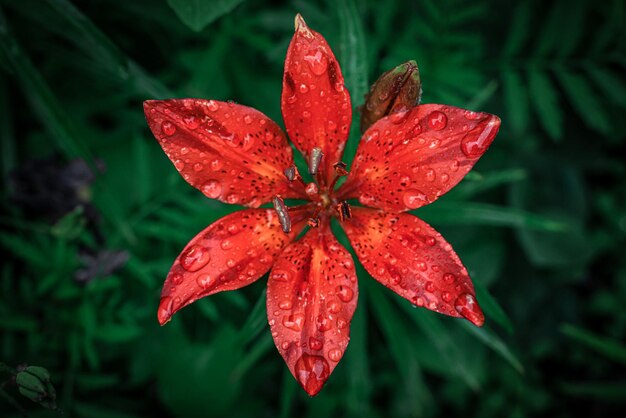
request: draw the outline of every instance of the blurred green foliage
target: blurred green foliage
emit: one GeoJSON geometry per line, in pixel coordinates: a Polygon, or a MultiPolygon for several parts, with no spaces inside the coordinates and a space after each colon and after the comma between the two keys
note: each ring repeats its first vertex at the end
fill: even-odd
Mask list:
{"type": "MultiPolygon", "coordinates": [[[[396,1],[349,0],[306,2],[163,0],[0,0],[0,129],[3,184],[0,206],[0,360],[9,365],[32,364],[49,369],[64,417],[134,417],[287,416],[436,417],[614,416],[626,403],[626,161],[626,28],[624,0],[481,2],[442,0],[396,1]],[[192,236],[233,208],[205,198],[180,178],[148,131],[140,105],[144,99],[178,97],[229,99],[257,108],[281,124],[279,101],[283,61],[297,11],[303,14],[311,27],[323,33],[339,57],[356,111],[370,83],[384,71],[411,58],[418,62],[424,89],[423,103],[437,102],[496,113],[504,120],[499,136],[473,172],[447,196],[415,213],[439,229],[455,247],[474,279],[488,322],[483,329],[412,306],[379,286],[359,268],[360,299],[346,356],[318,397],[310,399],[300,390],[273,346],[264,311],[264,279],[241,291],[211,296],[182,311],[164,328],[157,327],[156,312],[160,287],[175,256],[192,236]],[[13,200],[15,169],[45,173],[52,155],[63,161],[85,159],[95,177],[72,192],[81,195],[76,208],[52,220],[44,207],[28,212],[13,200]]],[[[8,373],[0,375],[0,416],[20,416],[10,399],[18,402],[32,417],[57,416],[20,396],[8,373]]],[[[359,139],[356,117],[345,161],[351,161],[359,139]]]]}

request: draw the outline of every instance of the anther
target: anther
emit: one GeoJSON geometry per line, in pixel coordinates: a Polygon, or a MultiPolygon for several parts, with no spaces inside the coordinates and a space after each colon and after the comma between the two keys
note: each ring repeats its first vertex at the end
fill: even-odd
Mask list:
{"type": "Polygon", "coordinates": [[[317,184],[313,182],[310,183],[305,186],[305,192],[311,197],[313,197],[317,195],[319,191],[317,184]]]}
{"type": "Polygon", "coordinates": [[[284,200],[278,195],[273,198],[273,204],[278,216],[282,229],[285,233],[289,233],[291,230],[291,220],[289,215],[288,210],[284,203],[284,200]]]}
{"type": "Polygon", "coordinates": [[[318,227],[320,222],[319,218],[315,217],[317,218],[310,218],[307,220],[307,224],[312,228],[316,228],[318,227]]]}
{"type": "Polygon", "coordinates": [[[340,177],[345,176],[349,173],[346,169],[347,165],[343,162],[339,161],[333,164],[333,166],[336,174],[329,187],[329,190],[332,191],[340,177]]]}
{"type": "Polygon", "coordinates": [[[311,151],[309,158],[309,172],[313,177],[317,174],[323,155],[322,149],[318,147],[314,147],[311,151]]]}
{"type": "Polygon", "coordinates": [[[290,182],[294,180],[298,174],[297,170],[295,166],[290,166],[284,170],[284,173],[287,178],[290,182]]]}
{"type": "Polygon", "coordinates": [[[347,169],[346,171],[347,166],[346,163],[342,162],[343,161],[339,161],[335,163],[334,162],[333,167],[337,175],[340,176],[346,176],[348,173],[347,169]]]}
{"type": "Polygon", "coordinates": [[[340,221],[351,218],[351,209],[348,203],[349,202],[344,201],[339,203],[335,206],[335,210],[337,211],[340,221]]]}

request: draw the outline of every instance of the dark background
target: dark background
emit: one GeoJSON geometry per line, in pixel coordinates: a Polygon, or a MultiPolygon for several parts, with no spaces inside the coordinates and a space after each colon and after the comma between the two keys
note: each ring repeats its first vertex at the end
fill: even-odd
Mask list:
{"type": "MultiPolygon", "coordinates": [[[[0,207],[0,361],[12,367],[25,363],[49,368],[64,417],[207,417],[211,416],[502,417],[605,417],[623,410],[626,399],[626,163],[625,1],[489,1],[433,0],[405,1],[349,0],[310,2],[163,0],[0,0],[0,121],[2,188],[0,207]],[[474,280],[487,320],[483,329],[411,306],[359,271],[360,297],[347,353],[319,396],[309,399],[289,373],[272,342],[264,310],[264,279],[245,289],[208,297],[183,310],[163,329],[155,321],[160,288],[174,259],[190,237],[234,208],[205,198],[182,180],[147,129],[140,103],[150,98],[193,97],[231,100],[257,108],[282,125],[279,103],[283,61],[297,11],[326,38],[339,58],[356,109],[369,85],[385,70],[413,58],[420,66],[425,103],[442,103],[499,114],[503,124],[497,139],[470,175],[443,199],[414,212],[441,231],[458,252],[474,280]]],[[[32,417],[59,416],[19,395],[9,373],[1,373],[0,417],[19,415],[6,396],[16,400],[32,417]]],[[[359,137],[355,124],[345,160],[350,163],[359,137]]]]}

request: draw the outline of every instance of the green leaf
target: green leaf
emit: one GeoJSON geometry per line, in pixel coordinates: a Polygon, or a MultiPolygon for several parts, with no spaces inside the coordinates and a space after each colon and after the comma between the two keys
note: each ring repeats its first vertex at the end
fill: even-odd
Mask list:
{"type": "Polygon", "coordinates": [[[400,298],[397,298],[399,304],[408,314],[415,323],[426,335],[426,336],[444,358],[446,362],[450,367],[452,372],[470,388],[475,391],[479,390],[481,386],[477,376],[473,372],[467,363],[468,359],[464,356],[460,346],[455,342],[449,332],[442,324],[436,313],[428,311],[425,309],[417,309],[405,300],[400,298]]]}
{"type": "Polygon", "coordinates": [[[559,105],[558,94],[551,80],[545,73],[535,70],[529,72],[529,83],[530,99],[532,103],[535,103],[535,110],[540,121],[543,127],[551,137],[554,140],[558,141],[562,139],[563,133],[563,114],[559,105]]]}
{"type": "Polygon", "coordinates": [[[563,71],[559,71],[556,76],[560,81],[572,105],[586,125],[592,129],[607,135],[610,133],[611,129],[607,114],[602,102],[591,88],[587,80],[578,74],[563,71]]]}
{"type": "Polygon", "coordinates": [[[339,0],[337,4],[340,26],[340,37],[339,52],[340,62],[346,85],[351,97],[353,112],[352,124],[350,134],[350,138],[347,144],[345,153],[348,158],[352,157],[356,151],[360,136],[360,125],[358,108],[362,103],[363,98],[368,90],[368,75],[366,42],[362,22],[354,0],[339,0]]]}
{"type": "Polygon", "coordinates": [[[525,169],[515,168],[489,172],[482,175],[474,171],[469,173],[462,182],[450,191],[450,196],[454,196],[466,200],[476,195],[481,192],[491,190],[500,186],[518,182],[525,179],[527,175],[525,169]]]}
{"type": "Polygon", "coordinates": [[[412,213],[430,223],[436,224],[455,225],[478,225],[501,226],[542,230],[559,232],[567,229],[566,225],[550,218],[513,208],[480,203],[458,202],[440,202],[435,203],[411,212],[412,213]]]}
{"type": "Polygon", "coordinates": [[[462,326],[468,333],[493,350],[512,366],[518,373],[524,373],[524,368],[519,360],[510,350],[507,346],[493,331],[486,327],[479,328],[464,320],[459,321],[462,326]]]}
{"type": "Polygon", "coordinates": [[[581,398],[588,398],[603,401],[615,402],[616,405],[623,404],[624,399],[626,399],[626,382],[620,381],[615,382],[563,382],[560,386],[560,390],[567,395],[578,400],[581,398]]]}
{"type": "Polygon", "coordinates": [[[378,322],[385,336],[385,341],[389,348],[393,359],[399,372],[403,378],[402,384],[398,386],[410,400],[407,406],[418,415],[421,415],[432,406],[432,396],[424,380],[416,353],[412,346],[417,342],[409,338],[411,334],[404,325],[404,320],[394,306],[390,304],[384,294],[389,292],[382,292],[377,290],[370,293],[371,301],[370,305],[380,320],[378,322]]]}
{"type": "Polygon", "coordinates": [[[513,15],[513,20],[508,31],[508,34],[505,42],[503,55],[506,57],[510,57],[519,53],[522,49],[531,31],[528,30],[532,23],[532,2],[527,0],[522,2],[517,6],[513,15]]]}
{"type": "Polygon", "coordinates": [[[20,84],[25,96],[28,100],[41,121],[48,130],[60,149],[69,158],[81,157],[92,162],[89,150],[82,141],[82,136],[75,123],[69,116],[37,69],[23,51],[11,33],[3,14],[0,9],[0,49],[6,56],[15,76],[20,84]]]}
{"type": "Polygon", "coordinates": [[[493,320],[500,325],[510,333],[513,333],[513,325],[509,317],[495,299],[483,285],[478,280],[474,280],[474,285],[476,293],[476,297],[487,318],[493,320]]]}
{"type": "Polygon", "coordinates": [[[615,72],[607,68],[595,66],[590,66],[586,68],[591,78],[606,96],[621,106],[626,107],[626,84],[623,78],[615,74],[615,72]]]}
{"type": "Polygon", "coordinates": [[[189,28],[196,32],[200,32],[207,26],[216,20],[232,11],[237,6],[245,0],[214,0],[210,1],[202,0],[167,0],[168,5],[172,8],[181,21],[189,28]]]}
{"type": "Polygon", "coordinates": [[[527,87],[524,83],[523,79],[520,74],[514,71],[506,71],[502,73],[504,98],[508,114],[508,122],[515,133],[519,135],[528,130],[530,117],[530,104],[527,92],[527,87]]]}
{"type": "Polygon", "coordinates": [[[560,330],[564,335],[613,361],[626,365],[626,346],[621,342],[612,338],[597,335],[584,329],[576,327],[570,324],[565,324],[560,327],[560,330]]]}

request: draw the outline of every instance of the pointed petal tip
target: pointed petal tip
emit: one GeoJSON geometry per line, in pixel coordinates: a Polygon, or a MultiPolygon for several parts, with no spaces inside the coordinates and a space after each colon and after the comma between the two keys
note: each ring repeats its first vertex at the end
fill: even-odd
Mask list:
{"type": "Polygon", "coordinates": [[[325,358],[321,356],[304,353],[296,362],[294,372],[296,379],[310,397],[316,396],[321,390],[325,384],[330,374],[329,364],[325,358]]]}
{"type": "Polygon", "coordinates": [[[300,13],[297,13],[294,20],[295,32],[301,34],[302,34],[308,37],[312,37],[313,36],[306,23],[304,19],[300,13]]]}
{"type": "Polygon", "coordinates": [[[158,309],[157,313],[158,323],[162,326],[170,321],[173,314],[173,298],[165,296],[161,298],[158,309]]]}
{"type": "Polygon", "coordinates": [[[456,299],[455,304],[455,308],[460,315],[475,325],[481,327],[484,325],[485,319],[484,315],[475,297],[468,293],[466,293],[461,295],[456,299]]]}

